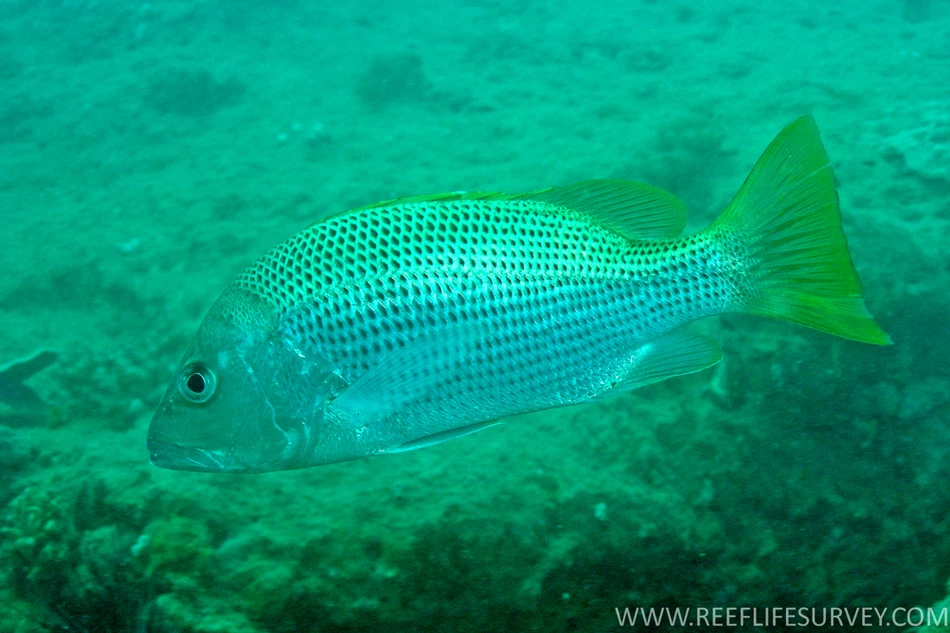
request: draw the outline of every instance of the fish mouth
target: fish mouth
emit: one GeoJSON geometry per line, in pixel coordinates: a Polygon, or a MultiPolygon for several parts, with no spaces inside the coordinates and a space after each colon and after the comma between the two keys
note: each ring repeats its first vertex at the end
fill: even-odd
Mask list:
{"type": "Polygon", "coordinates": [[[146,444],[150,455],[150,462],[157,467],[174,470],[204,472],[219,472],[231,470],[225,465],[224,460],[219,452],[194,447],[190,447],[149,439],[146,444]]]}

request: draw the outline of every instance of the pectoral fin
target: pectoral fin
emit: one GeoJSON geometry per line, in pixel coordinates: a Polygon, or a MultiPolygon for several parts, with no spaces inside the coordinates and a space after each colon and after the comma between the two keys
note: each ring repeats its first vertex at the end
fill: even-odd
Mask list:
{"type": "Polygon", "coordinates": [[[332,406],[345,412],[355,425],[360,426],[373,420],[399,410],[412,401],[422,398],[437,389],[453,376],[464,364],[470,362],[478,346],[488,335],[488,328],[474,325],[447,328],[415,339],[382,360],[379,364],[362,375],[332,402],[332,406]]]}
{"type": "Polygon", "coordinates": [[[607,398],[673,377],[697,372],[712,366],[722,359],[722,351],[717,343],[701,335],[676,330],[638,348],[630,362],[626,375],[616,384],[595,399],[607,398]]]}

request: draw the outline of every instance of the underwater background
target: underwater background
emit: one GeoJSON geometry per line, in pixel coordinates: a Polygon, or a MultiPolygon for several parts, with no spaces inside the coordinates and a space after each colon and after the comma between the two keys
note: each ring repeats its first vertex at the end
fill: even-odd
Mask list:
{"type": "Polygon", "coordinates": [[[493,0],[316,2],[301,0],[2,0],[0,15],[0,364],[52,349],[59,359],[26,381],[46,405],[24,401],[14,381],[0,382],[0,633],[151,631],[278,633],[297,631],[607,631],[620,628],[615,609],[629,607],[933,607],[946,600],[950,559],[950,5],[940,0],[885,0],[832,2],[493,0]],[[456,190],[525,191],[592,178],[631,178],[662,186],[688,202],[692,230],[706,226],[728,202],[760,153],[784,125],[803,113],[816,116],[839,180],[844,225],[870,308],[896,345],[875,348],[761,318],[731,315],[692,326],[720,341],[727,359],[715,369],[653,385],[617,400],[528,415],[476,436],[414,452],[298,471],[241,477],[164,471],[150,465],[144,443],[149,419],[203,313],[239,272],[269,248],[328,213],[405,195],[456,190]]]}

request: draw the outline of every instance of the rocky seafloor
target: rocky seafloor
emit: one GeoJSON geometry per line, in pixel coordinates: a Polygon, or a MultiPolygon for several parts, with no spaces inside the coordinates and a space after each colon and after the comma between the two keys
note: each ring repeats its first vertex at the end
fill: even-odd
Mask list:
{"type": "Polygon", "coordinates": [[[55,347],[61,360],[29,382],[49,404],[40,414],[0,407],[0,632],[79,631],[289,632],[294,631],[605,631],[617,625],[615,607],[924,607],[945,604],[950,567],[950,363],[950,268],[945,245],[950,237],[950,97],[936,80],[948,69],[942,36],[950,32],[940,3],[908,2],[784,19],[789,8],[725,10],[712,14],[648,3],[623,19],[655,28],[635,37],[593,17],[582,35],[562,24],[585,14],[569,2],[517,10],[491,2],[465,2],[450,16],[429,5],[430,30],[465,21],[469,41],[440,40],[428,48],[410,40],[421,22],[386,4],[382,11],[306,10],[300,2],[126,4],[45,0],[0,7],[0,205],[6,221],[0,238],[2,359],[55,347]],[[478,435],[413,453],[292,472],[243,477],[164,472],[149,466],[143,442],[150,414],[204,310],[241,266],[322,213],[407,193],[458,188],[530,188],[598,176],[638,177],[672,189],[697,210],[696,228],[713,218],[774,132],[801,112],[817,112],[840,182],[845,227],[871,308],[896,342],[888,348],[865,346],[763,319],[731,315],[693,326],[720,341],[727,359],[713,370],[655,385],[616,400],[529,415],[478,435]],[[727,34],[737,31],[829,44],[810,80],[727,34]]]}

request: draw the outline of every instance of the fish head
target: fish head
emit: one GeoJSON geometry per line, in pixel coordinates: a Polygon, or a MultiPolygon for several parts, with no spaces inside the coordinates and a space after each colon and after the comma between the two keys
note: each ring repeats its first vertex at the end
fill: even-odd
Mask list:
{"type": "Polygon", "coordinates": [[[149,427],[147,445],[152,465],[175,470],[246,473],[286,470],[308,466],[308,456],[320,439],[323,406],[329,396],[323,391],[331,372],[298,349],[289,338],[276,332],[270,310],[252,297],[245,297],[240,303],[240,309],[233,309],[234,298],[224,295],[208,314],[191,343],[166,391],[149,427]]]}

